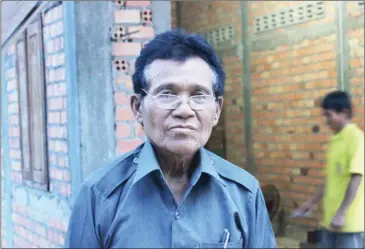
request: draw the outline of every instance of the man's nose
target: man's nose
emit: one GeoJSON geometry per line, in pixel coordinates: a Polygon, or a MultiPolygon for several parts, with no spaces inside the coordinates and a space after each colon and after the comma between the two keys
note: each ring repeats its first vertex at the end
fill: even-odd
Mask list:
{"type": "Polygon", "coordinates": [[[194,110],[191,107],[189,103],[189,97],[185,95],[181,95],[183,96],[180,96],[180,103],[178,107],[171,113],[174,115],[179,116],[183,118],[190,117],[190,116],[194,116],[195,114],[194,110]]]}

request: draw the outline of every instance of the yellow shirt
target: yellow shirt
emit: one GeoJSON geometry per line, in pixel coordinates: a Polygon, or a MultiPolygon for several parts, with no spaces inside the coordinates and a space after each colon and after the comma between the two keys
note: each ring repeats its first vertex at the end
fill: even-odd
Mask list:
{"type": "Polygon", "coordinates": [[[348,186],[349,185],[352,174],[361,174],[363,177],[354,200],[347,210],[344,227],[340,232],[364,232],[364,133],[354,124],[347,124],[340,132],[333,136],[328,148],[327,163],[325,171],[326,179],[326,186],[323,201],[323,219],[322,224],[326,229],[331,230],[330,225],[332,219],[336,214],[342,203],[348,186]]]}

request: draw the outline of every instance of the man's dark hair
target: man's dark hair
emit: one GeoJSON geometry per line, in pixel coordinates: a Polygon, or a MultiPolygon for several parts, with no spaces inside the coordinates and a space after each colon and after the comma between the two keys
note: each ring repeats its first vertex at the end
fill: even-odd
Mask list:
{"type": "Polygon", "coordinates": [[[344,112],[348,111],[349,118],[352,118],[353,114],[351,99],[350,95],[346,92],[337,90],[329,93],[323,98],[321,106],[324,110],[333,110],[337,112],[337,113],[344,112]]]}
{"type": "Polygon", "coordinates": [[[153,39],[142,49],[140,54],[135,63],[135,71],[132,77],[133,81],[134,92],[144,96],[145,94],[141,89],[148,89],[148,83],[145,77],[144,72],[147,66],[157,59],[172,60],[178,62],[183,62],[192,57],[199,57],[205,61],[209,65],[216,75],[216,81],[213,86],[213,90],[216,97],[224,95],[225,74],[220,59],[215,53],[213,49],[203,37],[193,33],[187,33],[181,29],[173,29],[175,30],[165,32],[158,35],[153,39]]]}

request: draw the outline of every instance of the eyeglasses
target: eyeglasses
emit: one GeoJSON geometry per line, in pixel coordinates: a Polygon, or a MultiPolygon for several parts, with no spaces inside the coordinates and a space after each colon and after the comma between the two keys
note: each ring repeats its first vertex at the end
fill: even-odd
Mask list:
{"type": "MultiPolygon", "coordinates": [[[[157,106],[163,109],[170,110],[172,110],[178,108],[182,102],[182,96],[171,94],[166,94],[160,93],[156,95],[154,95],[150,93],[144,89],[142,89],[146,94],[150,94],[153,98],[157,106]]],[[[210,104],[217,98],[213,95],[193,95],[195,96],[190,96],[188,99],[188,103],[191,109],[196,110],[203,110],[210,106],[210,104]]]]}

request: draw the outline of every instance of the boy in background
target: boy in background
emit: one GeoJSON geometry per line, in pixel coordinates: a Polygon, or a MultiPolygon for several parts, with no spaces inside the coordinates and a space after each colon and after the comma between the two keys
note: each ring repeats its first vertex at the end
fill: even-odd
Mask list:
{"type": "Polygon", "coordinates": [[[316,204],[323,198],[323,215],[321,237],[319,244],[319,248],[364,248],[364,133],[356,124],[351,123],[352,115],[352,109],[351,98],[346,92],[340,91],[334,91],[325,96],[322,103],[323,115],[327,124],[334,134],[329,144],[326,161],[325,174],[325,182],[311,199],[305,202],[296,212],[299,215],[304,215],[316,204]]]}

